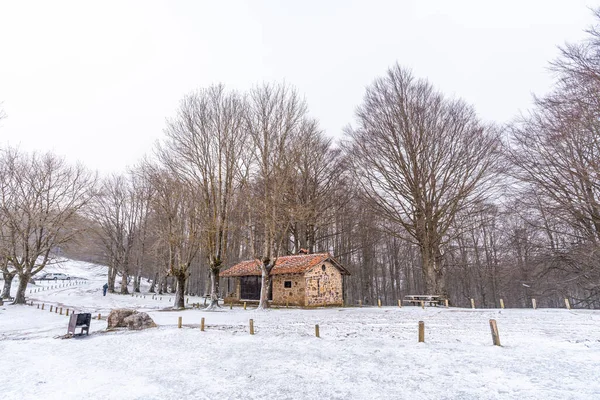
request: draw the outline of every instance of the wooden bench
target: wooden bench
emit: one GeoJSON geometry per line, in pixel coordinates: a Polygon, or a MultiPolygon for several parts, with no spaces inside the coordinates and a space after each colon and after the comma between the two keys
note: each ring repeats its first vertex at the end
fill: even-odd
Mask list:
{"type": "Polygon", "coordinates": [[[445,304],[445,298],[439,295],[406,295],[403,302],[409,303],[417,306],[426,304],[430,306],[436,306],[445,304]]]}
{"type": "Polygon", "coordinates": [[[88,336],[89,334],[89,329],[91,321],[91,313],[73,313],[70,317],[67,335],[75,335],[76,328],[81,328],[81,332],[80,335],[83,335],[84,330],[88,336]]]}

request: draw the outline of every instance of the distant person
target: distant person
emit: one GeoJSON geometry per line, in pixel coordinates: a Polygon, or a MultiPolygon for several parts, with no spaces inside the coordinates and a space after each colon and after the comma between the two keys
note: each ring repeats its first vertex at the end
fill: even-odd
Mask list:
{"type": "Polygon", "coordinates": [[[107,296],[106,295],[108,289],[108,285],[106,282],[103,286],[103,296],[107,296]]]}

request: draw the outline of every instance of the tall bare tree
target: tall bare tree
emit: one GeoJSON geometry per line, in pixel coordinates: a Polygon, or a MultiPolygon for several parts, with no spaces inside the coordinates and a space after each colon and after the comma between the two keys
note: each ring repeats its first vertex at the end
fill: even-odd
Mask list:
{"type": "Polygon", "coordinates": [[[283,195],[292,183],[294,159],[297,156],[294,151],[294,143],[298,138],[307,113],[307,105],[294,89],[284,84],[265,84],[250,90],[249,105],[246,120],[246,130],[250,135],[253,144],[254,178],[257,186],[254,199],[255,222],[262,235],[262,247],[256,250],[255,257],[261,260],[261,290],[259,308],[267,309],[270,290],[270,273],[277,260],[282,243],[290,226],[289,215],[286,211],[286,202],[283,195]]]}
{"type": "Polygon", "coordinates": [[[181,102],[178,116],[169,122],[165,132],[167,139],[160,148],[161,161],[187,185],[191,191],[197,191],[200,196],[198,210],[205,213],[203,232],[203,248],[208,258],[211,283],[211,302],[208,308],[218,307],[219,289],[219,272],[225,260],[226,250],[232,227],[232,211],[235,193],[248,181],[248,142],[244,126],[245,100],[235,92],[227,92],[222,84],[187,95],[181,102]]]}
{"type": "Polygon", "coordinates": [[[68,244],[77,234],[81,228],[71,224],[78,214],[88,203],[94,192],[96,177],[79,165],[75,166],[68,165],[65,160],[50,153],[42,154],[26,154],[10,148],[5,155],[4,181],[1,208],[0,212],[4,214],[9,262],[19,275],[19,283],[14,304],[24,304],[27,284],[33,276],[42,270],[53,258],[52,251],[68,244]]]}
{"type": "Polygon", "coordinates": [[[196,192],[192,190],[164,167],[148,163],[144,166],[146,175],[154,189],[154,193],[151,203],[153,210],[157,232],[158,242],[165,264],[168,275],[175,278],[177,285],[174,303],[175,308],[185,308],[185,289],[191,266],[199,251],[203,234],[202,230],[204,213],[196,192]]]}
{"type": "Polygon", "coordinates": [[[511,146],[510,157],[516,167],[515,174],[521,185],[520,200],[538,215],[539,228],[543,229],[548,239],[548,250],[544,252],[544,267],[540,271],[546,281],[550,275],[556,279],[555,286],[562,286],[566,282],[575,282],[584,291],[576,296],[580,301],[600,304],[600,263],[589,255],[600,253],[600,30],[600,11],[596,11],[596,26],[588,30],[589,36],[582,42],[565,46],[559,58],[551,64],[557,78],[554,90],[546,96],[535,99],[535,108],[513,124],[511,134],[511,146]]]}
{"type": "Polygon", "coordinates": [[[376,212],[399,228],[390,230],[392,234],[400,235],[418,245],[420,249],[425,290],[429,293],[446,294],[444,275],[444,246],[447,241],[450,227],[454,224],[457,213],[478,204],[489,195],[488,187],[495,175],[499,159],[500,141],[498,133],[482,124],[478,119],[473,108],[461,101],[446,99],[426,81],[417,79],[408,71],[397,65],[389,69],[386,76],[378,79],[368,88],[363,103],[357,110],[357,126],[346,130],[350,141],[345,146],[349,162],[364,196],[376,212]]]}
{"type": "Polygon", "coordinates": [[[291,221],[290,231],[294,251],[297,252],[301,249],[305,249],[312,254],[318,247],[321,237],[332,234],[325,228],[334,221],[336,212],[347,202],[351,194],[346,185],[345,174],[339,148],[334,148],[332,139],[325,136],[318,126],[318,122],[313,119],[305,119],[300,128],[300,135],[289,152],[294,154],[293,175],[291,183],[286,192],[281,194],[286,197],[291,221]]]}

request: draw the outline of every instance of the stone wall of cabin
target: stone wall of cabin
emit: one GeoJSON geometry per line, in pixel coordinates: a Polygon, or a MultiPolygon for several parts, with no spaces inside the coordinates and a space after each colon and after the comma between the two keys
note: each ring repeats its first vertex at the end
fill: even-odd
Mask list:
{"type": "Polygon", "coordinates": [[[305,273],[306,298],[305,305],[308,306],[335,305],[343,306],[343,295],[342,276],[339,270],[329,262],[325,262],[314,267],[305,273]]]}
{"type": "Polygon", "coordinates": [[[305,306],[305,280],[303,274],[283,274],[281,275],[277,274],[272,276],[273,304],[280,305],[285,305],[287,304],[297,306],[305,306]],[[285,288],[285,282],[291,282],[291,288],[285,288]]]}

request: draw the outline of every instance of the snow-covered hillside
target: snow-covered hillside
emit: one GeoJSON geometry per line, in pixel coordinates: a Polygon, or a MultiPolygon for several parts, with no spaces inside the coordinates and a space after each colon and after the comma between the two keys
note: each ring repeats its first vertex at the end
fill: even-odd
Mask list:
{"type": "Polygon", "coordinates": [[[600,312],[580,310],[483,310],[405,307],[312,309],[272,309],[267,312],[225,307],[216,313],[197,310],[163,311],[173,304],[166,295],[160,300],[111,294],[103,298],[101,287],[106,278],[106,268],[97,265],[70,261],[57,267],[57,271],[84,278],[79,284],[44,290],[50,283],[30,285],[32,306],[0,306],[0,391],[4,399],[356,399],[600,399],[600,312]],[[106,321],[93,320],[89,337],[62,340],[57,337],[66,333],[68,317],[48,312],[49,304],[105,315],[114,307],[131,307],[148,312],[160,327],[140,332],[104,332],[106,321]],[[497,319],[502,347],[493,346],[489,329],[489,318],[497,319]],[[425,321],[426,343],[417,343],[417,321],[425,321]],[[248,320],[253,318],[256,335],[248,335],[248,320]],[[198,327],[202,316],[206,321],[206,330],[202,333],[198,327]],[[314,325],[319,323],[321,339],[314,336],[314,325]],[[183,318],[183,329],[176,328],[179,315],[183,318]],[[44,303],[44,312],[36,307],[44,303]]]}

